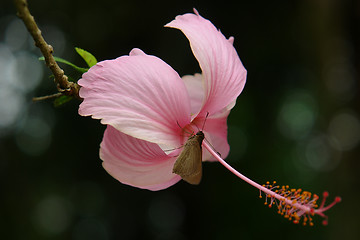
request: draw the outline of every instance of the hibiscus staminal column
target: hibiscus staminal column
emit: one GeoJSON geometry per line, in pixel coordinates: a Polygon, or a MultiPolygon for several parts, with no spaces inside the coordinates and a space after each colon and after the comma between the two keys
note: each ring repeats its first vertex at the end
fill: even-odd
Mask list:
{"type": "Polygon", "coordinates": [[[260,193],[259,197],[262,198],[262,191],[265,195],[265,204],[271,208],[274,204],[278,209],[278,213],[282,215],[286,218],[293,221],[293,223],[298,224],[302,220],[302,224],[312,226],[314,225],[312,217],[317,214],[325,219],[322,222],[323,226],[328,224],[328,217],[323,213],[341,201],[341,198],[337,196],[331,204],[325,206],[325,202],[329,194],[325,191],[323,194],[323,199],[319,207],[317,203],[319,196],[306,191],[302,191],[302,189],[292,189],[287,185],[281,187],[277,185],[275,180],[271,185],[269,181],[265,184],[261,185],[248,178],[233,168],[224,160],[205,142],[203,142],[203,146],[223,165],[230,171],[238,177],[253,186],[259,189],[260,193]]]}

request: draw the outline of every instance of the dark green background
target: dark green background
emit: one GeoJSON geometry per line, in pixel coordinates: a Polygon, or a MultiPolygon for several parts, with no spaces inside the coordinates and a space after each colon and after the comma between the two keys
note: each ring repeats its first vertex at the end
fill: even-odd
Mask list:
{"type": "MultiPolygon", "coordinates": [[[[203,17],[211,20],[227,37],[235,36],[234,45],[248,73],[246,85],[229,117],[229,139],[231,151],[227,161],[242,173],[260,183],[275,180],[279,183],[321,194],[324,189],[330,191],[330,201],[338,194],[344,201],[328,212],[329,226],[321,226],[321,218],[316,216],[314,228],[295,225],[278,215],[274,209],[268,209],[258,197],[258,190],[238,179],[218,163],[205,163],[203,180],[198,187],[181,182],[165,190],[153,192],[123,185],[112,178],[102,168],[98,153],[104,127],[97,121],[77,115],[79,101],[75,100],[60,108],[53,108],[51,101],[32,103],[30,98],[57,92],[50,78],[50,71],[44,67],[44,77],[36,90],[26,93],[26,116],[36,116],[46,122],[50,131],[48,148],[38,152],[24,151],[20,144],[35,144],[38,139],[17,125],[23,120],[21,116],[0,135],[0,239],[247,239],[359,239],[359,148],[355,145],[347,150],[339,151],[328,137],[330,125],[336,115],[346,113],[359,120],[359,32],[360,2],[347,0],[265,1],[127,1],[105,0],[100,1],[68,0],[44,1],[30,1],[30,8],[48,40],[55,48],[55,55],[72,61],[81,66],[86,66],[73,50],[76,46],[92,52],[99,60],[111,59],[128,53],[134,46],[161,58],[182,75],[200,71],[186,39],[179,31],[162,27],[177,15],[190,12],[194,6],[203,17]],[[57,29],[65,39],[64,51],[57,55],[56,37],[50,35],[45,29],[57,29]],[[309,111],[312,120],[305,130],[298,126],[306,122],[309,111]],[[329,79],[335,79],[336,87],[329,88],[329,79]],[[288,116],[290,122],[283,122],[281,116],[288,116]],[[280,115],[286,110],[288,115],[280,115]]],[[[4,41],[6,27],[14,20],[15,10],[10,0],[0,6],[0,41],[4,41]]],[[[358,130],[358,126],[342,122],[336,131],[345,139],[358,130]]],[[[39,51],[28,46],[21,49],[40,57],[39,51]]],[[[63,67],[68,75],[75,74],[71,69],[63,67]]]]}

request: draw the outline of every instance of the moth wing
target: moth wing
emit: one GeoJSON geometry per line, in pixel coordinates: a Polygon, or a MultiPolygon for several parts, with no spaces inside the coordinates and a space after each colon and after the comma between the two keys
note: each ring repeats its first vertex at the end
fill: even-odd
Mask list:
{"type": "Polygon", "coordinates": [[[196,185],[200,183],[202,176],[202,149],[200,143],[195,139],[189,139],[185,145],[184,148],[178,157],[173,167],[173,172],[181,176],[183,180],[191,184],[196,185]]]}

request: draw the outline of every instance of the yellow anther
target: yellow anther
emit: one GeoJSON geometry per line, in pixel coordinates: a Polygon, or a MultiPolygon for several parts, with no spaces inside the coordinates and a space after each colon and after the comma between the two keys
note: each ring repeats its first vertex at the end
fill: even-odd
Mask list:
{"type": "MultiPolygon", "coordinates": [[[[271,184],[268,180],[263,186],[268,189],[274,193],[268,194],[264,193],[266,198],[264,205],[266,205],[270,208],[275,204],[278,214],[282,215],[291,221],[296,224],[302,223],[300,224],[314,226],[311,216],[315,215],[314,208],[318,207],[315,201],[320,198],[315,194],[313,194],[307,191],[304,191],[300,188],[290,188],[289,185],[281,185],[283,186],[276,185],[277,181],[273,181],[271,184]],[[304,206],[308,206],[313,211],[309,211],[304,214],[298,215],[298,212],[304,213],[299,209],[299,206],[304,206]],[[275,198],[274,192],[275,193],[281,196],[279,199],[275,198]]],[[[259,198],[262,198],[262,191],[260,191],[259,198]]]]}

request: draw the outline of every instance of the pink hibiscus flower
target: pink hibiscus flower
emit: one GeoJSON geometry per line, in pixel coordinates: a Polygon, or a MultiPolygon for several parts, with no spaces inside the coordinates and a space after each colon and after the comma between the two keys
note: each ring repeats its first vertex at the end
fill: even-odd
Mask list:
{"type": "Polygon", "coordinates": [[[269,206],[276,205],[278,212],[296,223],[303,217],[303,223],[312,225],[312,215],[317,214],[325,218],[324,224],[328,222],[324,212],[341,200],[338,196],[329,206],[323,206],[328,195],[326,192],[320,207],[316,209],[318,196],[299,189],[290,189],[286,186],[279,187],[275,182],[260,185],[241,174],[226,163],[213,148],[224,158],[228,155],[229,147],[227,140],[227,118],[244,86],[246,79],[246,71],[233,46],[233,38],[226,39],[211,22],[201,17],[195,9],[195,14],[183,14],[165,26],[181,30],[189,40],[191,48],[200,65],[202,73],[191,76],[180,77],[176,71],[159,58],[146,54],[139,49],[133,49],[128,56],[122,56],[116,59],[99,62],[85,73],[78,82],[81,86],[80,96],[84,99],[79,108],[79,115],[91,116],[107,126],[100,148],[100,157],[107,172],[121,182],[135,187],[152,190],[163,190],[179,181],[181,177],[172,171],[175,162],[189,136],[204,126],[203,131],[207,141],[202,142],[203,150],[203,161],[218,161],[240,178],[259,189],[260,193],[265,192],[266,202],[269,206]],[[169,149],[175,149],[169,154],[169,149]]]}
{"type": "MultiPolygon", "coordinates": [[[[227,39],[208,21],[197,14],[186,14],[178,17],[165,26],[180,29],[189,40],[193,52],[199,63],[203,74],[188,75],[181,78],[178,73],[162,60],[154,56],[147,55],[139,49],[133,49],[128,56],[123,56],[116,59],[100,62],[83,75],[78,83],[82,86],[79,94],[84,100],[79,107],[79,113],[84,116],[92,115],[93,118],[100,119],[102,123],[108,125],[100,149],[100,157],[103,161],[103,166],[111,175],[122,183],[141,188],[156,190],[164,189],[178,182],[181,178],[177,175],[172,173],[172,168],[181,148],[170,154],[165,150],[178,148],[184,144],[188,137],[188,132],[197,131],[208,114],[204,131],[206,138],[222,156],[226,157],[229,151],[229,146],[227,140],[227,117],[237,98],[244,86],[246,78],[246,71],[239,58],[232,44],[233,38],[227,39]]],[[[203,161],[212,161],[216,159],[204,150],[203,161]]]]}

